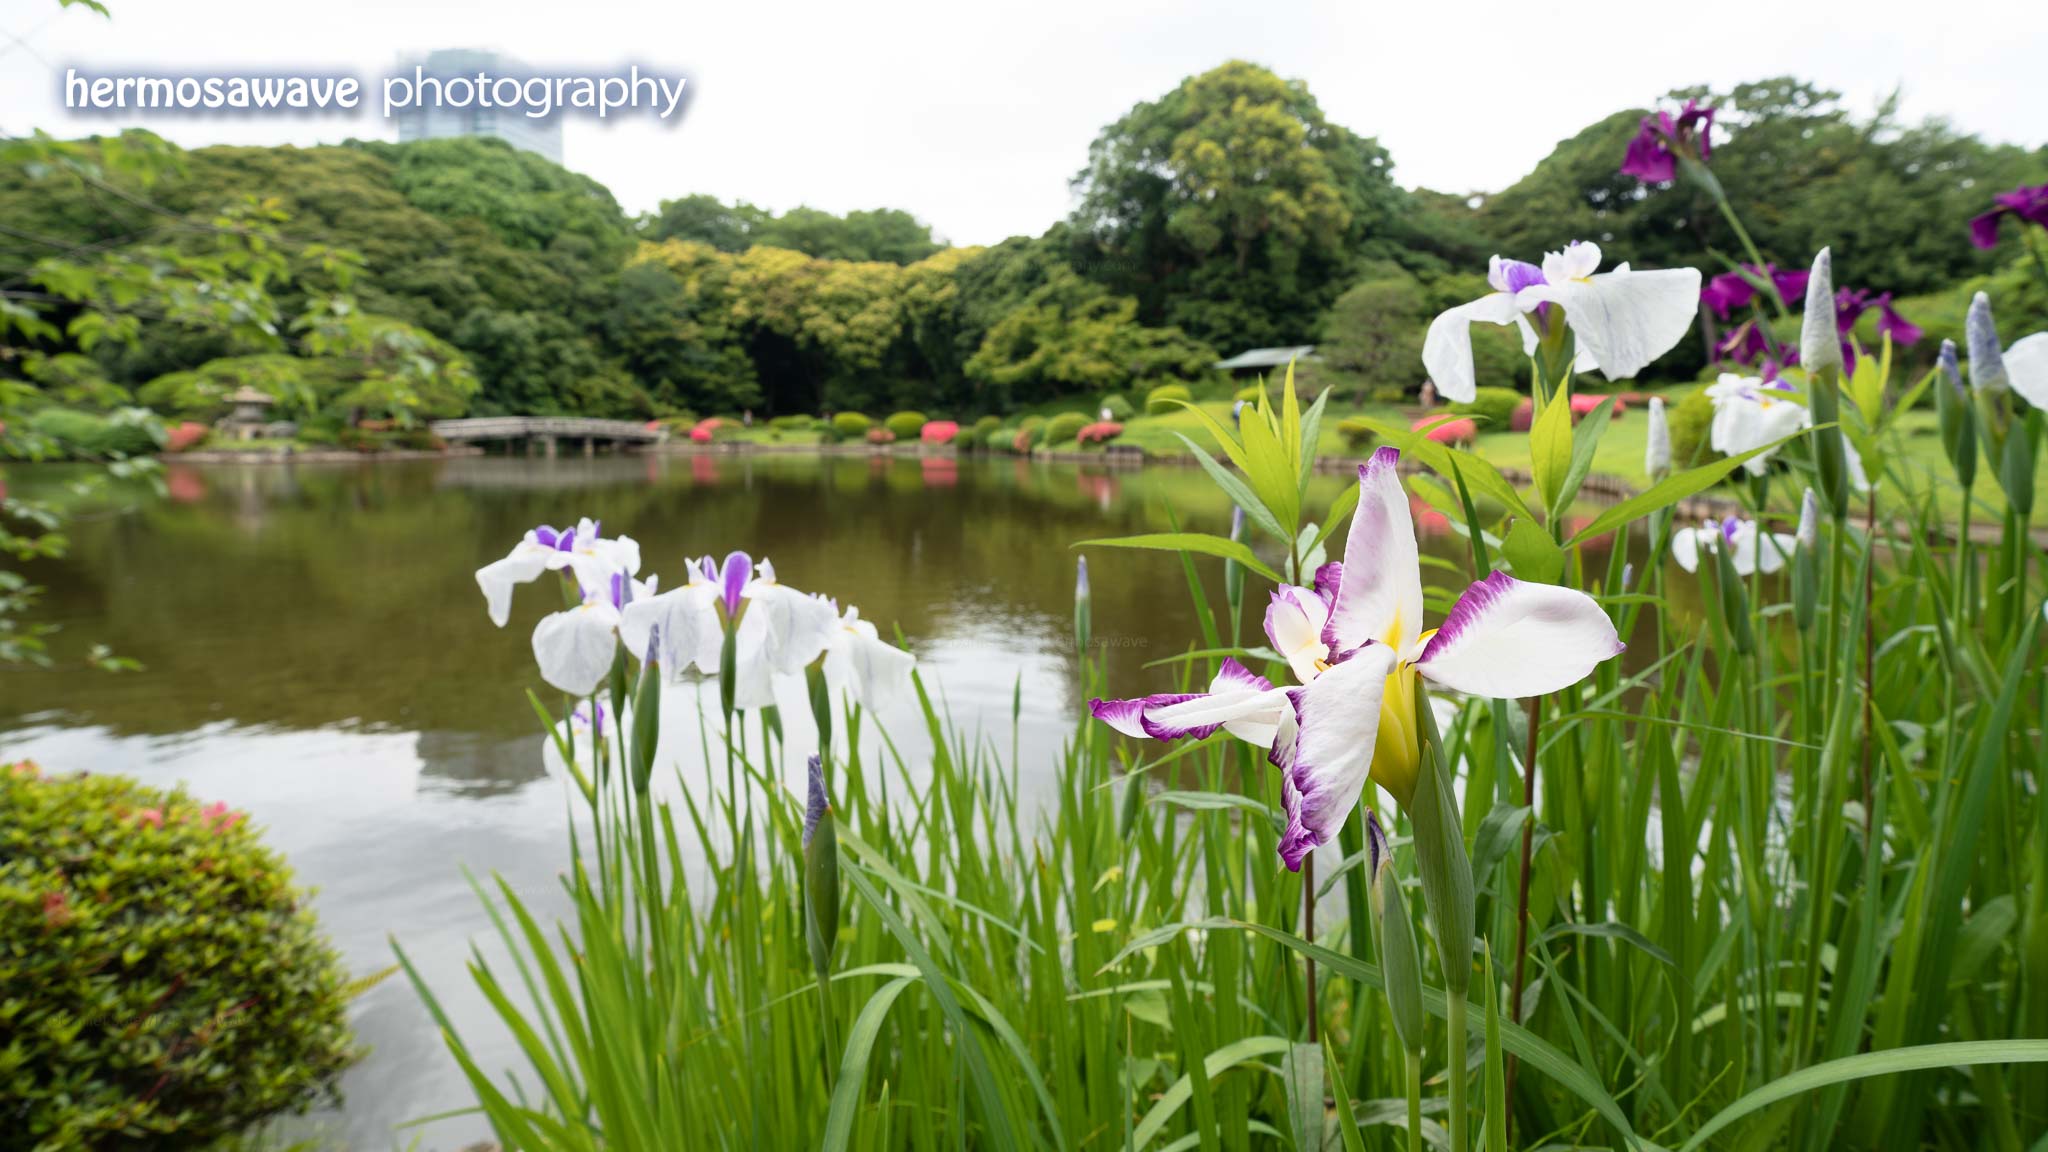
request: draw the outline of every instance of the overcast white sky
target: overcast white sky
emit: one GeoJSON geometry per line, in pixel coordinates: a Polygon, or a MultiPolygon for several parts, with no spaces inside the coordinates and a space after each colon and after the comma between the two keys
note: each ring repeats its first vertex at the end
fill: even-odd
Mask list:
{"type": "MultiPolygon", "coordinates": [[[[545,70],[603,69],[634,60],[688,72],[696,91],[680,125],[567,123],[566,164],[607,184],[630,212],[694,191],[785,209],[803,202],[837,212],[890,205],[911,211],[958,244],[1040,232],[1070,208],[1069,184],[1097,130],[1133,106],[1230,57],[1245,57],[1307,82],[1329,117],[1388,146],[1401,183],[1459,191],[1504,187],[1576,129],[1618,107],[1644,104],[1670,87],[1794,73],[1843,91],[1860,110],[1901,84],[1908,116],[1940,115],[1993,140],[2038,145],[2048,133],[2048,23],[2033,0],[1810,0],[1682,6],[1560,0],[1273,1],[1239,4],[1208,0],[787,0],[777,3],[417,0],[110,0],[112,20],[49,0],[0,0],[0,131],[77,135],[122,123],[65,112],[59,82],[63,67],[188,72],[323,70],[355,72],[373,92],[399,56],[447,46],[497,49],[545,70]]],[[[397,135],[373,106],[348,118],[150,119],[139,122],[183,144],[315,142],[397,135]]]]}

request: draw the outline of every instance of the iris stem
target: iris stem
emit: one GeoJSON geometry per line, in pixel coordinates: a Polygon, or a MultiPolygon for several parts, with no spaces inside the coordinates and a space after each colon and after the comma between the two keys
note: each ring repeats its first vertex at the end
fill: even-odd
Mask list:
{"type": "Polygon", "coordinates": [[[1408,1133],[1407,1144],[1409,1152],[1421,1152],[1421,1057],[1419,1051],[1407,1050],[1406,1055],[1406,1073],[1407,1129],[1408,1133]]]}
{"type": "Polygon", "coordinates": [[[1450,992],[1447,997],[1448,1050],[1450,1106],[1449,1127],[1451,1152],[1465,1152],[1467,1146],[1466,1127],[1467,1071],[1466,1065],[1467,1001],[1462,993],[1450,992]]]}
{"type": "MultiPolygon", "coordinates": [[[[1723,217],[1730,225],[1751,261],[1760,272],[1768,266],[1760,252],[1736,213],[1726,195],[1717,191],[1714,197],[1716,205],[1723,217]]],[[[1789,305],[1778,296],[1775,283],[1772,283],[1769,297],[1776,303],[1780,317],[1790,314],[1789,305]]]]}
{"type": "MultiPolygon", "coordinates": [[[[1305,919],[1301,934],[1306,942],[1313,944],[1316,932],[1316,909],[1315,858],[1312,850],[1303,861],[1303,879],[1305,895],[1305,919]]],[[[1319,1021],[1316,962],[1310,955],[1306,962],[1307,1041],[1311,1044],[1319,1043],[1319,1021]]]]}
{"type": "MultiPolygon", "coordinates": [[[[1541,696],[1527,699],[1527,749],[1525,757],[1523,804],[1529,810],[1523,824],[1518,887],[1516,945],[1510,1000],[1510,1021],[1521,1024],[1524,981],[1524,965],[1527,949],[1528,909],[1533,833],[1536,816],[1534,805],[1535,769],[1540,730],[1541,696]]],[[[1513,1054],[1508,1054],[1504,1071],[1504,1095],[1510,1102],[1513,1098],[1517,1061],[1513,1054]]],[[[1510,1107],[1505,1135],[1511,1142],[1512,1111],[1510,1107]]]]}

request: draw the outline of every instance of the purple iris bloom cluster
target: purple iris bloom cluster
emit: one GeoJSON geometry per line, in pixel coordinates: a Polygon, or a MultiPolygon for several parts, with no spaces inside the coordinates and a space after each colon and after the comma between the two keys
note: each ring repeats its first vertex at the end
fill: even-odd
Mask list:
{"type": "Polygon", "coordinates": [[[1995,247],[2001,218],[2009,214],[2024,222],[2048,229],[2048,184],[2034,186],[2022,186],[1993,197],[1996,207],[1972,219],[1970,223],[1971,239],[1976,247],[1987,250],[1995,247]]]}
{"type": "Polygon", "coordinates": [[[1630,140],[1620,171],[1648,183],[1669,182],[1675,178],[1678,160],[1682,154],[1706,163],[1711,153],[1711,130],[1715,109],[1701,105],[1697,100],[1689,100],[1675,117],[1667,110],[1642,118],[1637,134],[1630,140]]]}
{"type": "Polygon", "coordinates": [[[1769,280],[1782,302],[1790,303],[1804,298],[1810,273],[1805,270],[1782,270],[1774,264],[1757,265],[1745,262],[1741,267],[1742,271],[1725,272],[1711,278],[1701,290],[1701,302],[1714,310],[1719,319],[1728,320],[1734,310],[1750,305],[1759,291],[1751,277],[1769,280]]]}
{"type": "MultiPolygon", "coordinates": [[[[1754,279],[1768,279],[1783,302],[1799,301],[1805,294],[1810,273],[1803,270],[1783,270],[1772,264],[1759,265],[1744,263],[1739,271],[1724,272],[1710,279],[1701,289],[1701,301],[1725,322],[1739,309],[1751,305],[1760,293],[1754,279]]],[[[1909,346],[1921,340],[1925,332],[1897,311],[1892,292],[1873,294],[1868,289],[1842,288],[1836,292],[1835,311],[1846,371],[1854,372],[1855,350],[1850,334],[1859,318],[1873,308],[1879,312],[1877,328],[1881,336],[1888,335],[1895,346],[1909,346]]],[[[1749,319],[1730,330],[1716,345],[1717,358],[1748,365],[1763,364],[1765,379],[1774,378],[1780,368],[1797,364],[1797,346],[1787,345],[1772,349],[1759,319],[1749,319]]]]}

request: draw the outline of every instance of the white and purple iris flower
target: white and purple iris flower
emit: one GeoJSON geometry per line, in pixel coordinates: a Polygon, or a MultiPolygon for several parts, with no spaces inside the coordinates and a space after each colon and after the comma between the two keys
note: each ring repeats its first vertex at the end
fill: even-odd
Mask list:
{"type": "Polygon", "coordinates": [[[907,682],[914,656],[880,640],[874,627],[849,606],[843,615],[833,601],[780,584],[771,562],[734,552],[721,563],[706,558],[691,565],[687,584],[636,603],[623,612],[619,633],[631,651],[639,652],[658,635],[656,655],[672,681],[693,670],[704,676],[718,676],[727,624],[736,621],[734,705],[745,710],[775,704],[774,677],[798,674],[823,655],[828,679],[865,705],[884,707],[907,682]]]}
{"type": "Polygon", "coordinates": [[[1745,577],[1760,572],[1768,576],[1783,569],[1799,546],[1799,538],[1789,534],[1763,531],[1755,521],[1730,517],[1718,522],[1710,520],[1697,528],[1681,529],[1674,533],[1671,544],[1672,556],[1686,572],[1697,572],[1702,556],[1728,549],[1734,572],[1745,577]]]}
{"type": "MultiPolygon", "coordinates": [[[[1705,392],[1713,404],[1714,414],[1709,433],[1710,447],[1725,455],[1736,455],[1774,443],[1811,426],[1810,411],[1793,397],[1791,386],[1781,380],[1724,373],[1705,392]]],[[[1748,459],[1743,466],[1753,475],[1763,475],[1771,452],[1748,459]]]]}
{"type": "Polygon", "coordinates": [[[505,557],[476,571],[476,580],[485,597],[492,622],[502,628],[509,618],[512,593],[517,584],[530,583],[547,571],[570,571],[585,596],[607,590],[612,573],[622,571],[629,577],[637,575],[640,567],[639,546],[629,537],[603,538],[599,524],[585,517],[572,528],[559,531],[545,524],[527,532],[505,557]]]}
{"type": "Polygon", "coordinates": [[[623,609],[654,594],[657,581],[638,582],[622,571],[613,571],[601,591],[586,593],[580,606],[549,614],[537,624],[532,636],[532,648],[543,679],[552,686],[575,697],[591,696],[610,674],[616,655],[623,609]]]}
{"type": "Polygon", "coordinates": [[[1562,307],[1564,323],[1576,336],[1575,372],[1600,371],[1610,380],[1628,379],[1676,345],[1689,329],[1698,309],[1701,277],[1693,268],[1633,272],[1625,263],[1599,274],[1600,249],[1593,243],[1573,241],[1560,252],[1546,253],[1541,266],[1494,256],[1489,263],[1488,281],[1494,292],[1440,314],[1430,323],[1422,359],[1439,393],[1451,401],[1470,402],[1477,387],[1469,327],[1474,323],[1515,324],[1521,331],[1525,353],[1534,351],[1539,338],[1525,317],[1549,306],[1562,307]]]}
{"type": "Polygon", "coordinates": [[[1268,761],[1280,769],[1287,823],[1279,851],[1291,870],[1314,848],[1332,840],[1371,779],[1405,805],[1412,800],[1421,755],[1414,709],[1418,675],[1447,690],[1494,698],[1526,697],[1556,691],[1578,682],[1623,649],[1612,621],[1591,597],[1575,590],[1520,581],[1498,572],[1466,589],[1438,630],[1424,630],[1420,560],[1408,498],[1397,477],[1398,450],[1383,447],[1359,471],[1360,494],[1342,562],[1318,570],[1315,588],[1281,588],[1266,615],[1268,638],[1301,683],[1280,688],[1228,659],[1206,692],[1092,703],[1093,715],[1128,735],[1166,740],[1207,737],[1219,729],[1269,749],[1268,761]]]}
{"type": "MultiPolygon", "coordinates": [[[[1715,451],[1731,456],[1767,447],[1812,426],[1810,410],[1796,398],[1793,388],[1783,380],[1773,377],[1747,377],[1724,372],[1705,392],[1713,403],[1714,415],[1709,432],[1709,444],[1715,451]]],[[[1842,441],[1850,480],[1856,491],[1868,491],[1869,484],[1860,455],[1846,436],[1842,441]]],[[[1762,476],[1774,451],[1761,452],[1743,463],[1750,475],[1762,476]]]]}

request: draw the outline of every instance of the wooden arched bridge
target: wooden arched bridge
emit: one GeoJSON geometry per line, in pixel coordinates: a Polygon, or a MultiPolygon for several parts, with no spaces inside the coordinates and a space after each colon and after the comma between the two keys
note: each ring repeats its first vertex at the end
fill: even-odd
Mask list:
{"type": "Polygon", "coordinates": [[[433,422],[432,431],[445,442],[473,444],[488,442],[523,443],[529,453],[539,451],[552,458],[562,443],[580,445],[583,455],[593,455],[601,444],[616,449],[655,443],[664,438],[664,432],[635,421],[571,417],[508,416],[456,419],[433,422]]]}

